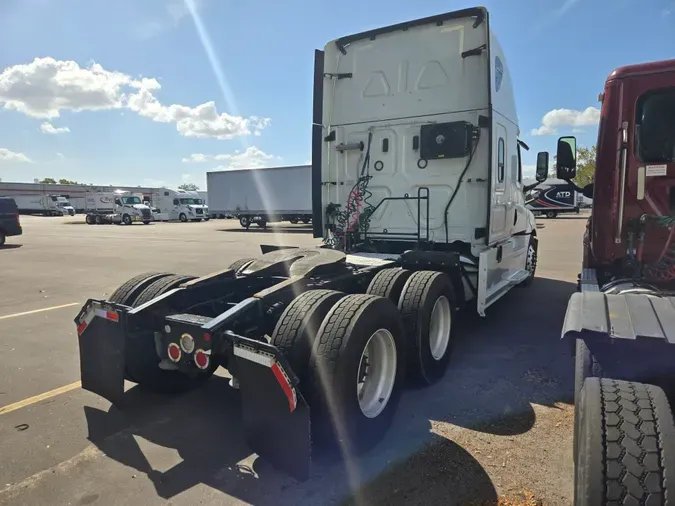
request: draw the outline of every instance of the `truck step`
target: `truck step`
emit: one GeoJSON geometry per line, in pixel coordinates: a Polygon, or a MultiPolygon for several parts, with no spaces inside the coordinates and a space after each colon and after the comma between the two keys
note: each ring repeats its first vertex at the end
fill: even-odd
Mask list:
{"type": "Polygon", "coordinates": [[[525,270],[518,270],[513,273],[506,278],[510,284],[516,285],[524,281],[530,275],[529,271],[525,270]]]}
{"type": "Polygon", "coordinates": [[[346,255],[346,263],[366,267],[385,265],[392,263],[398,260],[400,256],[396,254],[372,253],[363,252],[346,255]]]}

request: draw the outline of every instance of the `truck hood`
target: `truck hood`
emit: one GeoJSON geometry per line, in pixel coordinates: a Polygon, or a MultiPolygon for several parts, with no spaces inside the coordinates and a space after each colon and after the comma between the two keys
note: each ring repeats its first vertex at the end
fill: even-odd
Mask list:
{"type": "Polygon", "coordinates": [[[143,204],[134,204],[133,207],[134,209],[143,210],[148,210],[150,209],[147,205],[143,204]]]}

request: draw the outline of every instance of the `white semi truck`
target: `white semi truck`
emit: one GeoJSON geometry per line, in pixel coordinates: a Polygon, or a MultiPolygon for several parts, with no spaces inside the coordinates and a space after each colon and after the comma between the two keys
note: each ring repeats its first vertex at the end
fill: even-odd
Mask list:
{"type": "Polygon", "coordinates": [[[143,195],[120,190],[110,192],[92,192],[87,194],[85,198],[86,212],[86,216],[85,220],[87,224],[120,224],[129,225],[135,222],[141,222],[146,225],[153,221],[153,217],[150,208],[142,202],[143,195]]]}
{"type": "Polygon", "coordinates": [[[159,188],[151,193],[150,199],[153,210],[154,218],[159,221],[171,221],[178,220],[182,222],[193,221],[207,221],[210,217],[208,208],[198,191],[173,190],[166,188],[159,188]]]}
{"type": "Polygon", "coordinates": [[[312,218],[312,165],[217,171],[207,173],[207,187],[211,213],[217,216],[234,216],[238,218],[242,227],[247,228],[254,223],[264,228],[268,222],[284,221],[309,223],[312,218]]]}
{"type": "MultiPolygon", "coordinates": [[[[340,449],[350,465],[357,465],[355,458],[381,441],[393,421],[405,384],[436,384],[452,366],[453,344],[464,328],[457,321],[466,310],[484,315],[494,303],[517,286],[534,282],[537,257],[536,222],[523,197],[521,148],[512,81],[501,47],[490,29],[487,9],[471,8],[341,37],[315,53],[312,167],[306,178],[278,180],[274,186],[260,185],[262,200],[238,210],[267,212],[277,195],[296,195],[302,211],[310,197],[314,236],[324,238],[325,247],[261,246],[262,256],[239,259],[227,268],[199,277],[152,272],[133,277],[105,299],[88,299],[75,320],[79,340],[82,387],[121,405],[125,403],[125,378],[153,391],[179,393],[200,386],[222,365],[232,374],[231,386],[240,390],[243,434],[252,452],[300,480],[309,477],[314,448],[340,449]]],[[[209,203],[215,211],[233,210],[221,195],[237,197],[235,184],[212,193],[213,181],[243,171],[209,173],[209,203]]],[[[543,153],[537,164],[538,182],[546,178],[549,154],[543,153]]],[[[265,179],[264,173],[285,174],[277,169],[252,170],[251,183],[265,179]]]]}
{"type": "Polygon", "coordinates": [[[13,197],[17,205],[19,212],[23,214],[42,214],[46,216],[74,216],[75,210],[67,198],[60,195],[15,195],[13,197]]]}

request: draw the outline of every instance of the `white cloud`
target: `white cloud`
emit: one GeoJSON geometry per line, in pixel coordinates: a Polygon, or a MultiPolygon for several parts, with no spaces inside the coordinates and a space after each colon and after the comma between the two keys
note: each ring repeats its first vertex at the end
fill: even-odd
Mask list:
{"type": "Polygon", "coordinates": [[[95,111],[117,109],[128,109],[140,115],[162,123],[173,123],[180,134],[187,137],[207,137],[221,139],[229,139],[242,135],[258,134],[270,124],[270,119],[253,116],[246,118],[218,112],[214,102],[210,101],[194,107],[176,104],[164,105],[153,94],[162,87],[156,78],[135,78],[123,73],[104,69],[101,65],[94,63],[84,69],[73,61],[63,61],[48,57],[38,58],[28,64],[21,64],[6,68],[0,75],[0,104],[6,109],[13,109],[35,118],[52,119],[60,117],[61,111],[95,111]]]}
{"type": "Polygon", "coordinates": [[[596,125],[600,119],[600,109],[593,107],[589,107],[582,111],[569,109],[555,109],[545,114],[542,119],[542,126],[531,131],[531,135],[549,135],[556,134],[559,127],[579,127],[596,125]]]}
{"type": "Polygon", "coordinates": [[[32,160],[23,153],[15,152],[5,148],[0,148],[0,162],[11,162],[32,163],[32,160]]]}
{"type": "Polygon", "coordinates": [[[182,159],[183,162],[192,163],[202,163],[214,161],[224,161],[228,163],[218,166],[215,170],[231,169],[236,168],[257,168],[268,167],[275,161],[279,161],[282,159],[266,153],[254,146],[250,146],[244,152],[236,151],[231,154],[220,154],[210,155],[198,153],[192,154],[188,157],[182,159]]]}
{"type": "Polygon", "coordinates": [[[56,134],[67,133],[71,130],[67,127],[55,127],[49,122],[43,122],[40,126],[39,130],[43,133],[50,134],[56,134]]]}

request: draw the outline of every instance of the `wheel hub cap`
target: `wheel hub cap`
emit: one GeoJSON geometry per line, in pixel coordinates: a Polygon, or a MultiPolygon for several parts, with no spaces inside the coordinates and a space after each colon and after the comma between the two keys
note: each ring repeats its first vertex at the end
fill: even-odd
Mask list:
{"type": "Polygon", "coordinates": [[[444,296],[440,296],[435,303],[431,314],[429,334],[429,338],[431,354],[434,359],[438,361],[445,355],[450,341],[450,337],[452,317],[451,306],[449,300],[444,296]]]}
{"type": "Polygon", "coordinates": [[[387,329],[380,329],[371,335],[362,354],[357,373],[357,393],[360,409],[367,418],[375,418],[384,410],[392,393],[396,378],[397,362],[396,345],[392,335],[387,329]]]}

